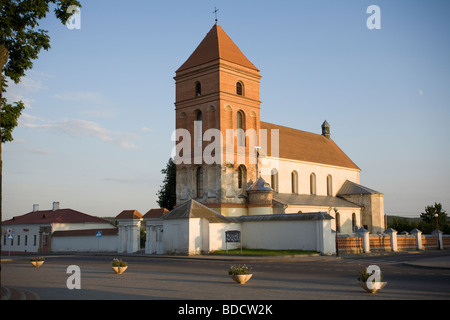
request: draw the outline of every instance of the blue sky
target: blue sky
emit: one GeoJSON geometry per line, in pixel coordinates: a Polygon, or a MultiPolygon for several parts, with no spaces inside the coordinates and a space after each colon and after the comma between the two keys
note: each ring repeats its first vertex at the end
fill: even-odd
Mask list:
{"type": "Polygon", "coordinates": [[[158,1],[82,1],[81,29],[70,30],[50,15],[39,25],[51,35],[51,50],[43,52],[19,85],[11,85],[7,96],[10,101],[23,100],[27,106],[14,133],[15,141],[3,146],[3,215],[4,219],[30,212],[33,204],[39,204],[41,209],[50,209],[53,201],[59,201],[64,209],[68,207],[97,216],[114,216],[126,209],[135,209],[144,214],[156,206],[156,194],[164,178],[160,171],[169,159],[173,145],[170,139],[174,128],[175,70],[187,59],[214,24],[214,6],[219,8],[219,23],[244,53],[261,71],[261,120],[320,134],[323,120],[330,122],[333,139],[362,170],[360,184],[385,193],[385,213],[417,217],[425,206],[439,202],[450,212],[450,45],[450,2],[445,0],[383,1],[236,1],[232,0],[158,1]],[[381,8],[381,30],[369,30],[366,25],[368,7],[375,4],[381,8]]]}

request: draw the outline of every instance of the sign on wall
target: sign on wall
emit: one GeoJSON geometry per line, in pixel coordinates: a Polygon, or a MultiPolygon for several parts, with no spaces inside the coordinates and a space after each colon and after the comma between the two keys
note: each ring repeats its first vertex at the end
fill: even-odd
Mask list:
{"type": "Polygon", "coordinates": [[[227,231],[225,232],[226,236],[226,242],[237,243],[237,242],[241,242],[240,237],[240,231],[227,231]]]}
{"type": "Polygon", "coordinates": [[[242,248],[241,235],[241,231],[233,230],[229,230],[231,231],[225,231],[226,253],[227,252],[228,254],[228,243],[241,243],[241,255],[242,253],[242,248]]]}

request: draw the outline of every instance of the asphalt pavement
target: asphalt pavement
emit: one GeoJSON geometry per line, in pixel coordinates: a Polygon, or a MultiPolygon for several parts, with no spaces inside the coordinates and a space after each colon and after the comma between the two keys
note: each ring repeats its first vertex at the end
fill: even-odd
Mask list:
{"type": "MultiPolygon", "coordinates": [[[[298,299],[371,299],[369,295],[364,295],[347,281],[354,281],[353,271],[345,271],[346,263],[373,261],[394,261],[411,267],[431,269],[420,272],[431,277],[436,277],[435,283],[445,292],[443,296],[435,295],[439,299],[448,299],[447,285],[450,278],[450,249],[441,251],[423,251],[392,253],[332,256],[309,255],[305,256],[248,256],[236,255],[180,256],[150,256],[143,254],[120,255],[125,259],[132,261],[132,267],[125,276],[111,277],[111,271],[104,270],[104,265],[113,254],[79,254],[80,260],[83,260],[83,290],[78,290],[85,295],[77,294],[76,290],[67,290],[66,281],[69,276],[65,271],[65,263],[77,263],[77,255],[50,255],[43,269],[37,269],[34,273],[40,273],[40,279],[32,275],[34,270],[26,263],[28,256],[2,256],[2,279],[1,300],[53,300],[57,292],[56,299],[104,299],[108,300],[125,299],[209,299],[208,291],[214,292],[213,299],[232,296],[235,300],[257,297],[276,300],[291,299],[298,297],[298,299]],[[260,264],[261,275],[271,268],[280,268],[285,272],[280,278],[268,273],[268,278],[255,278],[250,284],[240,287],[230,286],[230,282],[223,278],[223,270],[234,262],[260,264]],[[336,263],[340,263],[341,279],[329,271],[336,263]],[[205,275],[200,272],[209,265],[213,268],[205,275]],[[125,285],[122,293],[115,289],[125,285]],[[151,288],[143,284],[152,283],[151,288]],[[434,270],[440,270],[437,275],[434,270]],[[316,271],[320,267],[322,271],[316,271]]],[[[416,277],[417,281],[424,281],[422,275],[398,274],[397,278],[392,279],[384,295],[380,294],[374,299],[396,299],[404,297],[429,297],[433,293],[431,286],[425,290],[409,291],[401,284],[394,281],[407,281],[406,276],[416,277]]]]}

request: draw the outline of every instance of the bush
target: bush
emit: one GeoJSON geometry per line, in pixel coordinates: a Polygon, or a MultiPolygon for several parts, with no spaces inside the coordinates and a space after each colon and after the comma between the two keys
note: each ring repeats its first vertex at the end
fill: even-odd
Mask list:
{"type": "Polygon", "coordinates": [[[250,274],[251,272],[251,268],[250,268],[245,265],[233,265],[235,266],[231,266],[228,272],[229,275],[243,275],[250,274]]]}
{"type": "Polygon", "coordinates": [[[112,264],[113,267],[125,267],[127,266],[127,262],[121,261],[123,260],[113,259],[112,264]]]}

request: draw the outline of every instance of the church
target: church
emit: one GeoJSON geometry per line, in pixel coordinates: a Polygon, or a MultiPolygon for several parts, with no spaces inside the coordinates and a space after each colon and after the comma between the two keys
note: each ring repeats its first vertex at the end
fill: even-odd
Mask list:
{"type": "MultiPolygon", "coordinates": [[[[260,71],[241,51],[217,22],[191,55],[177,71],[174,79],[176,84],[176,121],[174,157],[176,165],[176,209],[159,217],[147,220],[147,248],[163,248],[160,252],[177,252],[179,247],[189,254],[226,248],[225,232],[233,229],[241,231],[245,246],[254,248],[307,249],[304,244],[312,238],[318,239],[312,249],[325,253],[334,252],[334,232],[350,234],[362,227],[372,233],[381,233],[384,229],[384,209],[383,194],[360,185],[360,169],[338,146],[332,139],[330,124],[326,121],[318,125],[318,134],[261,121],[260,80],[260,71]],[[314,220],[321,226],[307,225],[314,220]],[[311,228],[321,231],[313,234],[309,233],[311,228]]],[[[156,253],[151,249],[146,249],[147,253],[156,253]]]]}

